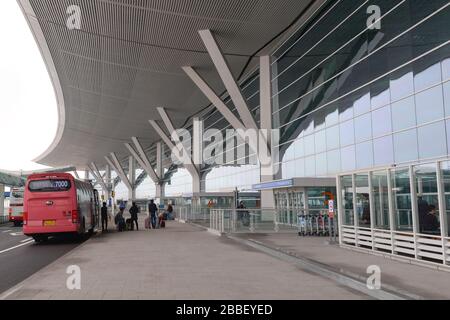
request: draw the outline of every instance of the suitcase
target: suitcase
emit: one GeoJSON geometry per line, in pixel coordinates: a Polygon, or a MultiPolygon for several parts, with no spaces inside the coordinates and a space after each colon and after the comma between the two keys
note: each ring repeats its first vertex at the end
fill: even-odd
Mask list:
{"type": "Polygon", "coordinates": [[[133,219],[127,219],[126,222],[126,226],[128,231],[133,231],[134,229],[134,224],[132,220],[133,219]]]}
{"type": "Polygon", "coordinates": [[[150,229],[150,218],[147,217],[145,220],[145,229],[150,229]]]}
{"type": "Polygon", "coordinates": [[[165,228],[166,224],[165,226],[165,220],[162,220],[160,226],[161,228],[165,228]]]}

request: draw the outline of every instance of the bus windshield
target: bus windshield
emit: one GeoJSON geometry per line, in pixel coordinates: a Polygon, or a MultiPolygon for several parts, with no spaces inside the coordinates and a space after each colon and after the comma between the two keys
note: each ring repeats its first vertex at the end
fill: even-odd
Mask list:
{"type": "Polygon", "coordinates": [[[71,184],[69,180],[61,179],[54,180],[52,179],[48,179],[44,180],[39,180],[31,181],[29,184],[29,190],[32,192],[54,192],[67,191],[71,188],[71,184]]]}
{"type": "Polygon", "coordinates": [[[11,194],[11,198],[19,199],[23,198],[24,192],[22,191],[12,190],[11,194]]]}

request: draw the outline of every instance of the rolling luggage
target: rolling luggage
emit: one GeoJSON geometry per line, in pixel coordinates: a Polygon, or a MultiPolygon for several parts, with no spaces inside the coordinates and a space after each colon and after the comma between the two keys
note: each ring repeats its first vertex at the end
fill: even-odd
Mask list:
{"type": "Polygon", "coordinates": [[[123,220],[119,221],[118,228],[120,233],[121,232],[126,231],[126,224],[124,220],[122,219],[123,220]]]}
{"type": "Polygon", "coordinates": [[[165,220],[162,220],[160,224],[160,228],[165,228],[166,224],[165,226],[165,220]]]}
{"type": "Polygon", "coordinates": [[[127,218],[126,223],[127,230],[132,231],[134,230],[134,224],[132,220],[133,219],[128,219],[127,218]]]}

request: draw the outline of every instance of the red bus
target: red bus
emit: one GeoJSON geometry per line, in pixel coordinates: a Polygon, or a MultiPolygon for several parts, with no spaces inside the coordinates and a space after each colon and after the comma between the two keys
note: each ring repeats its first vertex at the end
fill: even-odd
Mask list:
{"type": "Polygon", "coordinates": [[[82,237],[89,233],[93,233],[98,228],[99,218],[99,202],[98,193],[90,183],[77,180],[70,174],[67,173],[31,174],[27,180],[24,197],[24,210],[23,233],[28,236],[33,237],[36,242],[46,241],[51,236],[66,234],[73,234],[82,237]]]}
{"type": "Polygon", "coordinates": [[[17,227],[21,225],[23,221],[23,215],[24,189],[23,187],[19,188],[13,187],[12,189],[11,187],[9,206],[9,221],[14,223],[14,226],[17,227]]]}

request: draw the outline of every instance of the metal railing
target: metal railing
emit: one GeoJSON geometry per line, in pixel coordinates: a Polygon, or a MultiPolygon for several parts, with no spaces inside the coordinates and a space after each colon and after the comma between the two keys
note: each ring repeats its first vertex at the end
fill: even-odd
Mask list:
{"type": "Polygon", "coordinates": [[[285,210],[263,209],[210,209],[210,215],[211,219],[210,224],[211,229],[224,233],[279,233],[283,232],[294,233],[298,233],[297,216],[285,210]]]}
{"type": "Polygon", "coordinates": [[[342,226],[343,231],[342,240],[343,245],[359,247],[359,248],[382,252],[393,255],[400,255],[409,258],[443,265],[450,266],[450,238],[437,235],[432,235],[417,233],[365,228],[350,226],[342,226]]]}

